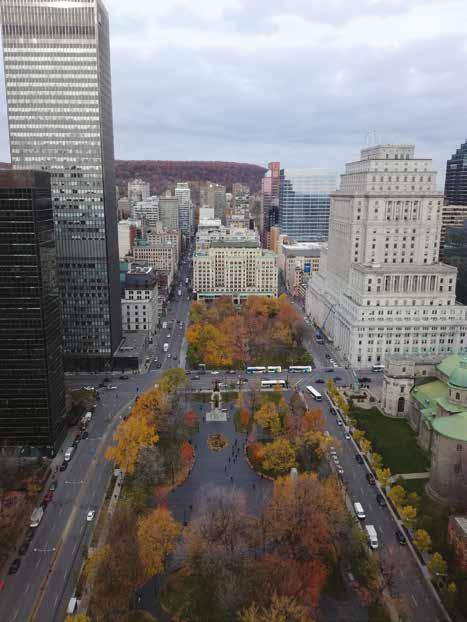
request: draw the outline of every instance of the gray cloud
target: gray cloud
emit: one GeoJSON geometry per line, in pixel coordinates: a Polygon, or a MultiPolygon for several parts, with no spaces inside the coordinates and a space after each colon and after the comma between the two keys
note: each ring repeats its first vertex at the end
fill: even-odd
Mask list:
{"type": "MultiPolygon", "coordinates": [[[[467,16],[467,9],[462,0],[326,0],[225,0],[171,1],[138,0],[130,7],[126,0],[108,2],[111,16],[115,141],[117,157],[156,159],[220,159],[263,163],[276,158],[288,166],[323,166],[342,171],[345,161],[356,159],[370,132],[375,131],[385,141],[416,141],[418,153],[426,157],[433,156],[440,172],[444,174],[445,161],[467,134],[464,121],[467,102],[464,81],[467,51],[463,29],[467,16]]],[[[0,160],[6,153],[6,127],[3,107],[0,118],[0,160]]]]}

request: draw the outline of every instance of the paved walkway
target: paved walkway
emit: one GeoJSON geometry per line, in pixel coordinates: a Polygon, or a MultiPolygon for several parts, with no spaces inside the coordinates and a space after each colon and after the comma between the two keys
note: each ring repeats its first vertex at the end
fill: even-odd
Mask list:
{"type": "Polygon", "coordinates": [[[414,473],[396,474],[392,476],[389,480],[389,483],[393,483],[399,479],[407,480],[411,480],[428,479],[431,473],[427,472],[422,472],[420,473],[414,473]]]}
{"type": "Polygon", "coordinates": [[[193,469],[186,482],[169,495],[168,501],[175,518],[181,522],[188,521],[196,514],[204,487],[208,485],[231,487],[243,490],[247,497],[247,503],[252,513],[258,513],[262,506],[264,498],[268,496],[272,485],[270,481],[263,479],[250,469],[244,457],[243,446],[247,436],[236,432],[233,419],[235,408],[234,402],[224,403],[220,406],[228,409],[228,422],[205,423],[204,417],[209,408],[210,404],[192,402],[191,405],[198,415],[200,420],[200,429],[193,441],[196,453],[196,461],[193,469]],[[222,451],[218,452],[211,451],[207,444],[208,435],[221,432],[228,440],[228,447],[222,451]],[[233,458],[236,453],[231,450],[236,447],[241,447],[237,457],[233,458]]]}

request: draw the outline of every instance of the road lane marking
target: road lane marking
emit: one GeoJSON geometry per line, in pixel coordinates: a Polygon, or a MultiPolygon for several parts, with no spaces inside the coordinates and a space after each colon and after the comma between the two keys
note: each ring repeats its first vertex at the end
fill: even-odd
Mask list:
{"type": "Polygon", "coordinates": [[[32,584],[28,583],[25,589],[26,594],[29,590],[31,586],[31,585],[32,584]]]}
{"type": "Polygon", "coordinates": [[[417,600],[416,600],[414,595],[412,593],[411,597],[413,602],[416,608],[417,606],[418,608],[418,604],[417,600]]]}
{"type": "Polygon", "coordinates": [[[11,618],[11,622],[14,622],[14,619],[15,621],[19,613],[19,607],[15,612],[14,616],[11,618]]]}

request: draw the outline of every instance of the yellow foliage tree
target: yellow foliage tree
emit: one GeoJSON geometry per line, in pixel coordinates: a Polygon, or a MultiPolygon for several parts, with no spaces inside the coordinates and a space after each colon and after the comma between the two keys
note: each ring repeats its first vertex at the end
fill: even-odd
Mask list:
{"type": "Polygon", "coordinates": [[[422,529],[418,529],[414,534],[413,543],[419,551],[428,551],[431,549],[432,543],[431,537],[428,532],[422,529]]]}
{"type": "Polygon", "coordinates": [[[166,371],[159,381],[159,389],[164,392],[169,394],[180,389],[184,388],[188,383],[188,379],[186,374],[184,370],[180,368],[173,368],[166,371]]]}
{"type": "Polygon", "coordinates": [[[301,605],[293,598],[286,596],[279,596],[274,593],[270,606],[261,608],[255,603],[238,614],[238,622],[313,622],[309,610],[301,605]]]}
{"type": "Polygon", "coordinates": [[[255,422],[274,436],[280,432],[281,426],[280,416],[274,403],[270,401],[266,401],[255,414],[254,417],[255,422]]]}
{"type": "Polygon", "coordinates": [[[365,438],[365,432],[359,429],[354,428],[353,435],[354,440],[358,443],[360,443],[361,440],[365,438]]]}
{"type": "Polygon", "coordinates": [[[447,564],[441,554],[435,552],[428,563],[428,568],[432,574],[442,576],[447,576],[447,564]]]}
{"type": "Polygon", "coordinates": [[[403,487],[399,485],[394,485],[391,489],[388,494],[389,497],[396,507],[399,508],[403,506],[405,502],[406,498],[406,492],[403,487]]]}
{"type": "Polygon", "coordinates": [[[77,615],[68,615],[65,622],[92,622],[90,618],[87,615],[83,614],[79,614],[77,615]]]}
{"type": "Polygon", "coordinates": [[[387,487],[390,481],[391,476],[391,472],[389,468],[375,468],[376,475],[378,480],[383,488],[387,487]]]}
{"type": "Polygon", "coordinates": [[[383,460],[381,455],[377,453],[373,452],[370,457],[372,463],[375,469],[382,469],[383,467],[383,460]]]}
{"type": "Polygon", "coordinates": [[[410,505],[407,505],[399,508],[399,512],[402,519],[406,525],[411,526],[413,525],[417,516],[417,512],[416,508],[410,505]]]}
{"type": "Polygon", "coordinates": [[[363,453],[366,454],[370,452],[372,447],[372,442],[365,438],[362,438],[360,441],[360,447],[363,453]]]}
{"type": "Polygon", "coordinates": [[[158,507],[153,511],[140,519],[137,526],[137,538],[140,555],[145,571],[149,576],[159,574],[163,571],[166,557],[175,549],[176,544],[181,532],[181,526],[172,516],[169,510],[163,507],[158,507]]]}
{"type": "Polygon", "coordinates": [[[318,430],[309,430],[304,432],[301,438],[302,442],[311,449],[315,455],[317,459],[321,459],[327,451],[333,444],[334,441],[332,437],[327,435],[323,432],[318,430]]]}
{"type": "Polygon", "coordinates": [[[154,427],[147,417],[132,415],[125,421],[120,424],[113,438],[117,445],[109,447],[105,455],[108,461],[113,461],[121,469],[131,474],[134,473],[139,451],[143,448],[153,446],[159,439],[154,427]]]}
{"type": "Polygon", "coordinates": [[[262,466],[266,470],[271,472],[276,475],[288,473],[292,467],[296,467],[296,451],[291,442],[284,438],[280,438],[272,442],[265,445],[264,449],[262,466]]]}

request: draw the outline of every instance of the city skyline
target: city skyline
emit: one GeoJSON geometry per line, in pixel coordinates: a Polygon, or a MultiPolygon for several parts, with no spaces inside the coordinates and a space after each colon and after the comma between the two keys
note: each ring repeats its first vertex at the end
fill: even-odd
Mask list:
{"type": "MultiPolygon", "coordinates": [[[[170,159],[243,161],[264,164],[276,157],[286,167],[320,166],[339,170],[357,155],[361,145],[376,132],[380,142],[413,142],[432,155],[443,185],[444,164],[466,133],[461,121],[467,98],[457,77],[465,63],[462,27],[467,8],[457,0],[438,3],[355,2],[350,9],[339,1],[320,9],[289,2],[287,10],[274,3],[254,6],[255,19],[247,18],[246,5],[225,0],[214,5],[206,0],[179,12],[171,0],[158,5],[142,1],[131,7],[121,0],[112,1],[111,28],[117,158],[136,159],[170,159]],[[140,114],[153,102],[157,115],[140,114]],[[222,88],[222,80],[229,80],[229,88],[222,88]],[[163,144],[163,152],[153,146],[163,144]],[[450,57],[449,65],[441,59],[450,57]],[[149,68],[153,79],[147,80],[149,68]],[[314,68],[309,76],[306,67],[314,68]]],[[[8,148],[5,101],[0,102],[0,160],[8,160],[8,148]]]]}

